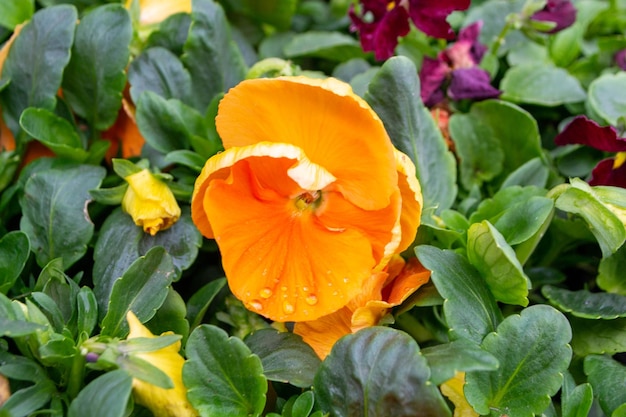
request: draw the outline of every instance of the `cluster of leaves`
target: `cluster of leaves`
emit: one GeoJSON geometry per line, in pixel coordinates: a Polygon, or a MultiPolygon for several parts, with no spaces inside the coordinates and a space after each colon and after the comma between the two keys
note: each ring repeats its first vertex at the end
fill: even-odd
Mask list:
{"type": "Polygon", "coordinates": [[[450,17],[457,27],[482,19],[482,42],[493,46],[483,63],[503,93],[501,99],[457,103],[448,125],[454,153],[420,98],[418,71],[422,58],[445,47],[414,29],[398,46],[398,55],[381,65],[361,50],[358,40],[349,31],[348,2],[306,0],[234,1],[193,0],[193,13],[172,15],[145,37],[123,5],[96,1],[22,0],[0,4],[0,36],[6,41],[17,24],[27,21],[4,64],[0,86],[2,117],[16,138],[16,150],[0,152],[0,375],[9,379],[11,395],[0,407],[0,416],[57,415],[106,417],[151,415],[147,409],[132,404],[131,380],[136,377],[164,387],[169,383],[157,369],[134,358],[132,351],[152,351],[182,339],[185,359],[183,377],[190,401],[200,415],[257,416],[446,416],[463,412],[499,416],[626,416],[625,366],[626,338],[626,225],[626,190],[610,187],[591,187],[583,181],[602,154],[579,146],[555,148],[551,141],[564,119],[582,113],[619,127],[626,115],[626,99],[614,92],[625,89],[626,76],[613,65],[613,53],[626,47],[626,5],[623,1],[579,0],[577,23],[558,34],[529,38],[507,26],[507,16],[523,9],[524,1],[475,0],[469,10],[450,17]],[[190,218],[189,204],[193,183],[205,160],[222,148],[213,122],[221,95],[246,77],[288,73],[336,77],[350,83],[381,117],[395,146],[414,160],[424,195],[424,213],[414,253],[432,273],[432,284],[423,287],[396,311],[393,326],[369,328],[342,338],[323,362],[295,334],[278,331],[229,296],[214,243],[202,239],[190,218]],[[150,237],[112,202],[121,183],[104,157],[110,143],[101,136],[117,121],[125,86],[136,109],[136,123],[146,142],[141,156],[173,177],[171,185],[184,211],[172,228],[150,237]],[[130,343],[125,315],[130,309],[156,334],[171,330],[177,335],[130,343]],[[466,407],[446,401],[438,387],[459,372],[464,372],[466,407]],[[46,146],[55,156],[22,165],[23,155],[34,140],[46,146]],[[101,348],[98,362],[88,362],[88,353],[101,348]]]}

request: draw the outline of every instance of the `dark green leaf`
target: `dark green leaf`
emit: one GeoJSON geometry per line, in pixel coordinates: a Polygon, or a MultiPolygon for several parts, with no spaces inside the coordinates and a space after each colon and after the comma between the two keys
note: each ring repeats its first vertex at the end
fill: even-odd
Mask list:
{"type": "Polygon", "coordinates": [[[250,334],[244,341],[252,352],[260,357],[263,367],[264,375],[270,380],[288,383],[301,388],[312,387],[315,374],[321,362],[311,347],[302,341],[301,337],[295,334],[287,332],[279,332],[273,329],[261,329],[250,334]]]}
{"type": "Polygon", "coordinates": [[[79,334],[84,333],[86,337],[89,337],[93,331],[98,321],[98,307],[96,298],[92,290],[88,287],[82,287],[76,297],[77,315],[77,329],[79,334]]]}
{"type": "Polygon", "coordinates": [[[623,273],[626,269],[626,245],[622,245],[615,253],[601,260],[598,269],[597,283],[600,288],[610,293],[615,293],[626,297],[626,280],[623,273]]]}
{"type": "Polygon", "coordinates": [[[122,417],[126,415],[127,403],[130,397],[132,385],[132,379],[124,370],[117,370],[108,372],[89,383],[72,402],[68,411],[68,417],[122,417]]]}
{"type": "Polygon", "coordinates": [[[75,356],[80,354],[78,351],[72,338],[57,333],[53,333],[51,338],[39,347],[39,356],[43,364],[47,366],[55,366],[63,368],[69,368],[75,356]]]}
{"type": "Polygon", "coordinates": [[[607,356],[591,355],[585,358],[584,365],[585,374],[587,374],[595,395],[597,395],[602,409],[607,416],[615,416],[614,411],[619,408],[623,408],[623,404],[626,404],[626,391],[624,388],[624,381],[626,381],[626,367],[622,364],[607,356]]]}
{"type": "Polygon", "coordinates": [[[199,174],[201,171],[207,159],[192,151],[184,150],[176,150],[168,153],[165,157],[165,161],[170,164],[178,164],[186,166],[190,168],[199,174]]]}
{"type": "Polygon", "coordinates": [[[174,388],[174,384],[171,378],[162,370],[148,361],[133,355],[122,355],[117,358],[117,365],[131,376],[154,385],[159,388],[168,389],[174,388]]]}
{"type": "Polygon", "coordinates": [[[415,66],[408,58],[402,57],[388,59],[371,83],[365,97],[368,102],[381,118],[392,141],[398,149],[409,156],[415,165],[422,189],[425,208],[435,208],[438,212],[451,207],[456,197],[456,163],[431,115],[421,102],[419,80],[415,66]]]}
{"type": "Polygon", "coordinates": [[[34,12],[35,7],[34,0],[14,0],[10,1],[4,1],[0,2],[0,26],[13,30],[18,25],[30,19],[34,12]]]}
{"type": "Polygon", "coordinates": [[[490,353],[484,350],[476,343],[467,339],[459,339],[448,343],[436,345],[422,349],[422,353],[428,363],[432,373],[430,380],[435,385],[440,385],[446,381],[454,377],[456,372],[480,371],[484,370],[487,371],[496,370],[499,366],[499,361],[490,353]]]}
{"type": "Polygon", "coordinates": [[[57,333],[61,333],[63,329],[65,322],[62,314],[60,309],[57,305],[53,299],[46,294],[41,292],[33,292],[31,295],[32,298],[41,310],[47,316],[51,323],[54,327],[57,333]]]}
{"type": "Polygon", "coordinates": [[[502,315],[493,296],[482,277],[464,257],[452,251],[439,249],[431,246],[421,245],[414,251],[422,264],[428,269],[432,271],[431,279],[444,299],[444,311],[447,323],[454,338],[466,338],[479,344],[487,334],[495,331],[498,325],[502,320],[502,315]]]}
{"type": "Polygon", "coordinates": [[[586,290],[581,290],[573,291],[548,285],[542,288],[542,294],[553,304],[561,310],[572,314],[578,317],[590,319],[614,319],[620,317],[626,317],[626,297],[618,294],[600,293],[592,293],[586,290]]]}
{"type": "Polygon", "coordinates": [[[618,126],[620,117],[626,116],[626,100],[621,94],[615,94],[616,91],[620,91],[626,88],[626,74],[622,72],[614,74],[604,74],[593,81],[589,87],[589,104],[597,114],[598,114],[610,124],[614,126],[618,126]]]}
{"type": "Polygon", "coordinates": [[[314,395],[313,391],[306,391],[299,395],[293,404],[291,411],[293,417],[308,417],[312,410],[314,405],[314,395]]]}
{"type": "Polygon", "coordinates": [[[114,123],[121,105],[122,92],[126,84],[126,75],[125,71],[130,55],[129,46],[132,36],[132,27],[129,13],[120,5],[109,4],[94,9],[82,18],[76,30],[76,37],[72,50],[72,56],[63,78],[63,95],[73,110],[88,121],[92,129],[105,130],[114,123]]]}
{"type": "Polygon", "coordinates": [[[186,339],[189,333],[190,328],[188,320],[185,317],[187,310],[183,299],[180,294],[170,287],[167,296],[165,300],[154,316],[146,325],[153,334],[161,334],[168,331],[172,331],[186,339]]]}
{"type": "Polygon", "coordinates": [[[77,11],[73,6],[65,5],[60,5],[41,9],[36,12],[31,20],[22,30],[11,47],[2,69],[2,79],[11,79],[11,83],[0,93],[0,100],[3,110],[3,116],[7,125],[16,137],[19,130],[19,119],[23,110],[29,107],[35,107],[53,110],[56,104],[56,95],[61,83],[63,72],[70,58],[70,50],[74,37],[74,30],[77,19],[77,11]]]}
{"type": "Polygon", "coordinates": [[[612,320],[595,320],[578,318],[569,316],[569,318],[573,331],[572,347],[575,353],[580,356],[585,356],[591,354],[612,354],[620,352],[626,352],[626,318],[620,318],[612,320]]]}
{"type": "Polygon", "coordinates": [[[218,278],[206,284],[191,296],[187,304],[187,317],[191,324],[190,326],[192,329],[200,325],[208,308],[213,300],[226,284],[226,278],[218,278]]]}
{"type": "Polygon", "coordinates": [[[188,359],[183,368],[183,380],[188,390],[187,396],[192,405],[202,415],[214,415],[238,417],[251,416],[260,416],[265,406],[265,393],[267,389],[267,382],[264,376],[261,361],[256,355],[252,354],[248,348],[241,340],[234,337],[228,337],[225,331],[217,327],[208,325],[202,325],[193,331],[188,340],[186,351],[188,359]]]}
{"type": "Polygon", "coordinates": [[[287,57],[291,58],[308,56],[309,57],[316,57],[339,61],[343,61],[354,58],[361,58],[366,57],[358,41],[348,35],[338,32],[316,31],[311,31],[294,35],[284,48],[284,52],[287,57]]]}
{"type": "Polygon", "coordinates": [[[131,62],[128,72],[128,79],[131,86],[130,91],[131,97],[136,104],[143,91],[151,91],[166,99],[177,99],[188,104],[191,93],[191,78],[188,72],[183,66],[178,57],[168,50],[161,47],[154,47],[145,50],[136,58],[131,62]]]}
{"type": "Polygon", "coordinates": [[[561,386],[563,378],[562,373],[568,368],[572,354],[569,342],[572,333],[567,319],[554,308],[544,305],[534,305],[523,310],[520,315],[510,315],[498,327],[497,331],[486,336],[482,344],[482,348],[492,353],[500,361],[500,367],[493,371],[473,371],[466,373],[466,384],[464,390],[467,400],[478,413],[488,415],[493,411],[513,417],[531,417],[545,410],[551,402],[550,397],[556,393],[561,386]]]}
{"type": "Polygon", "coordinates": [[[549,65],[532,63],[514,66],[507,71],[499,86],[503,93],[502,98],[510,101],[547,106],[555,106],[569,103],[582,102],[586,99],[586,95],[578,80],[563,69],[549,65]]]}
{"type": "Polygon", "coordinates": [[[167,295],[169,287],[175,274],[172,259],[162,247],[156,246],[149,250],[146,255],[139,258],[131,264],[127,271],[113,284],[107,312],[102,322],[101,334],[112,336],[124,337],[128,331],[128,325],[126,321],[126,314],[131,309],[140,321],[144,322],[153,317],[156,311],[163,303],[167,295]]]}
{"type": "Polygon", "coordinates": [[[64,169],[51,169],[37,172],[30,177],[26,183],[23,197],[20,201],[24,215],[21,220],[20,227],[28,236],[31,243],[31,248],[35,254],[38,264],[43,267],[52,259],[59,257],[63,258],[63,265],[66,269],[70,267],[84,255],[93,234],[94,228],[86,208],[90,199],[89,190],[98,187],[105,174],[105,170],[101,167],[81,165],[72,168],[64,169]]]}
{"type": "Polygon", "coordinates": [[[201,112],[205,111],[214,96],[226,91],[244,79],[247,69],[241,53],[233,39],[223,9],[218,3],[211,0],[192,0],[192,22],[187,41],[184,46],[184,53],[182,59],[191,76],[194,107],[201,112]]]}
{"type": "Polygon", "coordinates": [[[15,282],[19,277],[28,259],[30,251],[30,243],[28,237],[25,233],[18,231],[13,231],[3,236],[0,240],[0,293],[7,294],[15,282]]]}
{"type": "Polygon", "coordinates": [[[289,29],[294,12],[295,13],[298,0],[267,0],[260,2],[253,0],[238,0],[230,3],[238,11],[260,22],[270,24],[280,30],[284,30],[289,29]]]}
{"type": "Polygon", "coordinates": [[[330,354],[323,362],[315,378],[315,391],[322,409],[337,417],[359,416],[380,417],[439,417],[450,416],[450,412],[437,387],[430,383],[430,370],[414,339],[400,331],[385,327],[371,327],[343,337],[334,345],[330,354]]]}
{"type": "Polygon", "coordinates": [[[161,22],[155,30],[151,33],[146,43],[146,48],[158,47],[162,47],[172,52],[179,57],[183,52],[183,48],[186,41],[191,23],[191,16],[187,13],[178,13],[170,16],[161,22]]]}

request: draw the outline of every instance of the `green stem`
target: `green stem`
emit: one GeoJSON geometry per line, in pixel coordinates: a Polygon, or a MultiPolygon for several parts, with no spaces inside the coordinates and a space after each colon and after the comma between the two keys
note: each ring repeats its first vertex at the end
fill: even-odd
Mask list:
{"type": "Polygon", "coordinates": [[[424,341],[433,339],[434,336],[430,330],[429,330],[423,325],[413,316],[409,313],[405,313],[397,316],[395,322],[397,326],[402,330],[411,335],[418,343],[424,341]]]}
{"type": "Polygon", "coordinates": [[[85,359],[83,355],[78,352],[74,356],[72,364],[69,375],[69,379],[67,387],[67,393],[70,399],[75,398],[83,387],[84,380],[85,366],[85,359]]]}

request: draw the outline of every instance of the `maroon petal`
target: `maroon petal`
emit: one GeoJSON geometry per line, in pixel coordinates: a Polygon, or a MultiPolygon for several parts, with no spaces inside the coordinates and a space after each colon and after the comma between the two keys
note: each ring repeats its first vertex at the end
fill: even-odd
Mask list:
{"type": "Polygon", "coordinates": [[[471,43],[470,53],[475,64],[479,64],[488,48],[484,45],[478,41],[479,36],[483,25],[483,21],[477,21],[462,29],[459,33],[457,42],[461,42],[466,41],[471,43]]]}
{"type": "Polygon", "coordinates": [[[593,186],[598,185],[605,185],[626,188],[626,164],[623,164],[615,169],[613,168],[614,162],[614,158],[608,158],[599,162],[596,167],[592,171],[591,178],[588,183],[593,186]]]}
{"type": "Polygon", "coordinates": [[[570,0],[548,0],[546,6],[541,10],[532,15],[532,19],[538,21],[556,22],[556,26],[547,33],[555,33],[572,25],[575,21],[577,12],[574,6],[570,0]]]}
{"type": "Polygon", "coordinates": [[[409,0],[409,14],[416,27],[426,34],[433,37],[447,39],[454,39],[455,35],[454,32],[446,19],[449,14],[456,10],[466,10],[470,4],[470,0],[409,0]]]}
{"type": "Polygon", "coordinates": [[[452,76],[448,92],[448,96],[454,100],[467,99],[472,99],[479,100],[498,97],[502,92],[491,85],[489,73],[485,70],[477,68],[463,68],[452,71],[452,76]]]}
{"type": "Polygon", "coordinates": [[[387,2],[383,1],[381,6],[381,1],[362,1],[364,13],[370,12],[373,17],[373,22],[367,22],[355,13],[353,5],[349,11],[349,15],[352,21],[351,29],[359,32],[360,42],[364,51],[374,51],[377,60],[383,60],[393,56],[395,48],[398,43],[398,38],[406,35],[410,30],[410,26],[408,20],[408,13],[404,7],[395,7],[388,11],[386,7],[387,2]]]}
{"type": "Polygon", "coordinates": [[[554,139],[555,144],[560,146],[568,144],[579,144],[589,146],[602,151],[609,152],[619,152],[626,151],[626,139],[618,137],[617,130],[611,126],[607,126],[601,127],[599,124],[585,116],[577,116],[554,139]]]}
{"type": "Polygon", "coordinates": [[[451,70],[446,63],[439,59],[435,59],[428,57],[424,57],[421,69],[419,73],[421,88],[421,96],[422,100],[426,106],[430,107],[443,100],[445,96],[442,88],[441,88],[448,74],[451,70]]]}

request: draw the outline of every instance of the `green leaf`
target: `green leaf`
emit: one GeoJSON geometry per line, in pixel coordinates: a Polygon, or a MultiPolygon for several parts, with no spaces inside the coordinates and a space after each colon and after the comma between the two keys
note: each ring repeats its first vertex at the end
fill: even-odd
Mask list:
{"type": "Polygon", "coordinates": [[[225,92],[245,78],[247,69],[242,54],[233,40],[225,14],[219,3],[209,0],[192,0],[192,22],[187,41],[184,46],[184,52],[182,59],[191,76],[194,107],[202,113],[204,112],[215,95],[225,92]]]}
{"type": "Polygon", "coordinates": [[[124,337],[128,332],[128,325],[126,321],[126,314],[131,309],[140,321],[144,322],[153,317],[156,311],[163,303],[167,295],[169,287],[175,274],[174,268],[171,258],[163,247],[157,246],[149,250],[146,255],[141,257],[131,264],[127,271],[112,286],[108,309],[102,323],[101,335],[124,337]]]}
{"type": "Polygon", "coordinates": [[[549,65],[525,64],[511,67],[506,73],[500,84],[500,88],[503,92],[502,97],[503,99],[521,103],[534,104],[545,106],[554,106],[585,101],[586,95],[578,80],[563,69],[549,65]]]}
{"type": "Polygon", "coordinates": [[[366,56],[359,43],[352,37],[343,33],[338,32],[318,31],[310,31],[303,33],[294,35],[284,48],[285,56],[289,58],[304,57],[317,57],[341,62],[349,59],[358,58],[362,58],[366,56]]]}
{"type": "Polygon", "coordinates": [[[290,28],[292,18],[298,4],[298,0],[267,0],[260,2],[253,0],[237,0],[231,2],[230,6],[249,17],[262,23],[267,23],[282,31],[290,28]]]}
{"type": "Polygon", "coordinates": [[[507,176],[500,188],[503,189],[514,186],[533,186],[542,188],[546,186],[550,173],[550,169],[546,164],[544,160],[539,157],[532,158],[507,176]]]}
{"type": "Polygon", "coordinates": [[[169,389],[174,388],[174,384],[171,378],[162,370],[148,361],[133,355],[120,355],[116,362],[120,368],[127,372],[131,376],[163,389],[169,389]]]}
{"type": "Polygon", "coordinates": [[[126,415],[127,403],[130,397],[132,385],[132,379],[124,370],[115,370],[106,373],[91,381],[86,387],[82,389],[78,395],[72,402],[68,411],[68,417],[82,417],[86,416],[95,417],[122,417],[126,415]]]}
{"type": "Polygon", "coordinates": [[[150,329],[153,334],[161,334],[168,331],[172,331],[186,339],[189,333],[190,326],[188,320],[185,318],[186,312],[185,302],[179,293],[170,287],[167,296],[165,300],[154,316],[146,325],[150,329]]]}
{"type": "Polygon", "coordinates": [[[507,243],[502,235],[492,224],[485,220],[480,223],[473,224],[468,231],[467,255],[470,262],[481,274],[484,278],[486,283],[496,300],[509,304],[515,304],[523,306],[528,306],[528,293],[531,286],[530,280],[526,275],[512,248],[507,243]]]}
{"type": "Polygon", "coordinates": [[[411,416],[438,417],[450,416],[450,412],[436,386],[429,382],[430,372],[427,363],[414,339],[400,331],[385,327],[371,327],[343,337],[334,345],[331,352],[323,362],[315,378],[315,391],[321,408],[337,417],[358,416],[381,417],[407,417],[411,416]]]}
{"type": "Polygon", "coordinates": [[[30,243],[28,237],[25,233],[18,231],[13,231],[0,238],[0,293],[7,294],[20,275],[28,259],[30,252],[30,243]]]}
{"type": "Polygon", "coordinates": [[[409,156],[415,165],[422,189],[425,208],[436,208],[437,212],[451,207],[455,199],[457,191],[456,182],[456,163],[430,113],[421,103],[419,80],[415,66],[407,57],[394,57],[387,61],[371,82],[365,98],[382,120],[395,147],[409,156]]]}
{"type": "Polygon", "coordinates": [[[624,390],[624,381],[626,381],[626,367],[622,364],[607,356],[591,355],[585,358],[584,365],[584,371],[588,376],[589,381],[593,388],[594,393],[598,396],[600,405],[602,409],[607,416],[616,415],[612,413],[619,408],[623,410],[623,406],[626,402],[626,390],[624,390]]]}
{"type": "Polygon", "coordinates": [[[74,39],[74,29],[78,17],[75,7],[67,5],[60,5],[41,9],[35,13],[30,21],[22,30],[11,47],[2,69],[2,79],[11,79],[10,83],[0,94],[0,101],[3,111],[3,117],[7,125],[14,135],[18,138],[20,116],[23,110],[29,107],[43,108],[49,110],[54,110],[56,103],[56,94],[60,86],[64,70],[70,58],[70,49],[74,39]]]}
{"type": "Polygon", "coordinates": [[[510,207],[495,221],[494,225],[510,245],[516,245],[526,241],[540,231],[543,225],[551,219],[554,212],[554,201],[546,197],[535,196],[525,201],[520,202],[510,207]]]}
{"type": "Polygon", "coordinates": [[[34,0],[13,0],[11,1],[6,1],[0,2],[0,25],[8,29],[13,30],[18,25],[30,19],[34,13],[35,7],[34,0]]]}
{"type": "Polygon", "coordinates": [[[443,250],[427,245],[419,245],[415,250],[417,257],[426,268],[432,271],[431,279],[444,300],[444,314],[453,339],[464,338],[480,343],[487,334],[495,331],[498,325],[502,320],[502,314],[493,295],[489,290],[483,278],[465,258],[451,250],[443,250]]]}
{"type": "Polygon", "coordinates": [[[243,416],[260,416],[264,409],[267,384],[260,359],[249,351],[248,347],[240,340],[234,337],[228,337],[227,333],[218,327],[207,325],[202,325],[193,331],[188,340],[186,351],[188,359],[183,366],[183,381],[188,390],[187,397],[196,410],[202,415],[219,415],[236,417],[243,416]]]}
{"type": "Polygon", "coordinates": [[[98,187],[105,174],[105,170],[101,167],[81,165],[70,168],[64,169],[52,169],[35,172],[28,180],[25,185],[23,198],[19,200],[23,211],[20,227],[28,236],[38,264],[43,267],[51,260],[58,257],[63,258],[63,266],[67,269],[82,257],[85,253],[94,231],[94,226],[86,209],[88,203],[90,199],[89,190],[98,187]]]}
{"type": "Polygon", "coordinates": [[[615,94],[616,91],[622,91],[626,86],[626,73],[619,72],[615,74],[604,74],[594,80],[589,87],[589,104],[595,112],[603,118],[610,124],[614,126],[619,126],[619,118],[626,116],[626,98],[619,94],[615,94]]]}
{"type": "Polygon", "coordinates": [[[83,149],[82,141],[73,125],[65,119],[46,109],[28,108],[24,110],[20,119],[20,125],[25,132],[42,143],[51,150],[58,156],[80,163],[84,162],[89,156],[88,152],[83,149]]]}
{"type": "Polygon", "coordinates": [[[615,253],[600,260],[598,270],[597,283],[600,288],[610,293],[615,293],[626,297],[626,278],[623,273],[626,269],[626,245],[622,245],[615,253]]]}
{"type": "Polygon", "coordinates": [[[597,320],[583,319],[569,316],[569,318],[573,331],[572,348],[577,355],[582,357],[591,354],[614,354],[620,352],[626,352],[626,318],[620,318],[612,320],[597,320]]]}
{"type": "Polygon", "coordinates": [[[568,312],[578,317],[590,319],[614,319],[620,317],[626,317],[626,297],[618,294],[600,293],[592,293],[586,290],[581,290],[573,291],[548,285],[542,288],[542,294],[554,305],[564,312],[568,312]]]}
{"type": "Polygon", "coordinates": [[[76,297],[77,317],[77,326],[78,334],[84,333],[86,337],[89,337],[95,328],[98,320],[98,307],[96,298],[92,290],[88,287],[82,287],[76,297]]]}
{"type": "Polygon", "coordinates": [[[506,414],[511,417],[531,417],[545,410],[551,402],[550,396],[554,395],[561,386],[563,377],[562,373],[568,368],[572,353],[568,343],[571,337],[571,331],[567,319],[554,308],[544,305],[534,305],[523,310],[520,315],[510,315],[498,327],[497,331],[486,336],[482,344],[482,348],[492,353],[500,361],[500,367],[494,371],[473,371],[466,373],[466,384],[464,390],[467,400],[478,413],[488,415],[493,411],[500,414],[506,414]]]}
{"type": "Polygon", "coordinates": [[[436,345],[422,349],[422,353],[427,360],[432,373],[430,381],[435,385],[440,385],[454,376],[456,372],[480,371],[484,370],[487,371],[496,370],[499,366],[499,361],[490,353],[484,350],[476,343],[467,339],[459,339],[448,343],[436,345]]]}
{"type": "Polygon", "coordinates": [[[39,324],[30,322],[23,320],[23,317],[19,317],[15,314],[11,300],[6,296],[0,292],[0,336],[15,337],[19,337],[24,336],[45,330],[45,327],[39,324]]]}
{"type": "Polygon", "coordinates": [[[196,153],[192,151],[184,150],[177,150],[168,153],[165,157],[165,161],[170,164],[178,164],[186,166],[190,168],[199,174],[201,172],[204,165],[207,159],[196,153]]]}
{"type": "Polygon", "coordinates": [[[105,130],[114,123],[121,105],[122,92],[126,84],[126,75],[125,71],[130,55],[129,45],[132,37],[132,26],[130,17],[125,8],[118,4],[110,4],[95,8],[89,13],[82,17],[76,31],[76,37],[72,50],[72,56],[63,76],[63,94],[73,111],[87,120],[92,129],[105,130]]]}
{"type": "Polygon", "coordinates": [[[102,225],[94,251],[94,265],[93,269],[94,291],[98,300],[101,316],[106,312],[111,290],[114,284],[140,256],[146,255],[149,250],[157,246],[163,247],[171,257],[175,271],[174,281],[179,279],[183,271],[190,267],[197,257],[199,248],[202,243],[202,236],[192,221],[188,207],[183,207],[180,219],[171,227],[152,236],[144,232],[142,228],[135,225],[131,217],[118,208],[112,212],[102,225]]]}
{"type": "MultiPolygon", "coordinates": [[[[489,45],[497,38],[504,28],[505,24],[508,24],[507,16],[513,13],[520,13],[527,0],[487,0],[470,8],[464,23],[466,25],[481,20],[483,23],[480,33],[479,40],[482,44],[489,45]]],[[[499,48],[497,54],[501,56],[520,47],[523,43],[528,42],[524,35],[519,30],[509,30],[499,48]]]]}
{"type": "Polygon", "coordinates": [[[588,382],[577,386],[573,378],[569,372],[564,373],[564,380],[561,393],[562,417],[588,417],[593,401],[593,392],[592,387],[588,382]]]}
{"type": "Polygon", "coordinates": [[[189,104],[191,93],[191,78],[188,72],[183,66],[178,57],[168,50],[161,47],[154,47],[145,50],[131,62],[128,72],[128,79],[131,86],[130,91],[131,97],[136,104],[143,91],[151,91],[166,99],[174,98],[189,104]]]}
{"type": "Polygon", "coordinates": [[[260,329],[246,337],[245,342],[252,352],[259,356],[261,360],[265,377],[270,380],[287,383],[302,388],[311,387],[316,373],[321,362],[311,347],[304,342],[299,335],[288,332],[279,332],[274,329],[260,329]]]}

